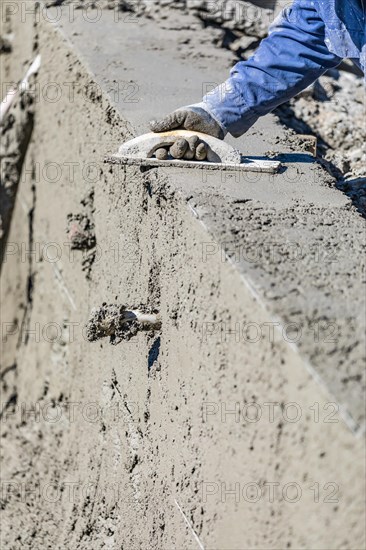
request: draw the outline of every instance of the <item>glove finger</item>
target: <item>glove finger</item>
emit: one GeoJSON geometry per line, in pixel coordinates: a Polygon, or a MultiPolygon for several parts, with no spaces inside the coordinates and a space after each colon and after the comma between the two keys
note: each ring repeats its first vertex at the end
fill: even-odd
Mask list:
{"type": "Polygon", "coordinates": [[[207,147],[205,143],[201,142],[196,146],[195,157],[196,159],[201,161],[206,159],[207,155],[207,147]]]}
{"type": "Polygon", "coordinates": [[[177,138],[171,147],[170,146],[169,152],[172,157],[176,159],[182,159],[184,156],[188,147],[188,143],[186,139],[182,138],[178,138],[178,140],[177,138]]]}
{"type": "Polygon", "coordinates": [[[150,124],[150,129],[154,132],[162,132],[172,130],[180,127],[184,125],[184,123],[186,116],[186,111],[178,110],[171,113],[162,119],[160,120],[154,120],[150,121],[149,126],[150,124]]]}
{"type": "Polygon", "coordinates": [[[167,149],[163,148],[160,148],[155,151],[155,157],[160,160],[166,160],[168,157],[168,153],[167,149]]]}

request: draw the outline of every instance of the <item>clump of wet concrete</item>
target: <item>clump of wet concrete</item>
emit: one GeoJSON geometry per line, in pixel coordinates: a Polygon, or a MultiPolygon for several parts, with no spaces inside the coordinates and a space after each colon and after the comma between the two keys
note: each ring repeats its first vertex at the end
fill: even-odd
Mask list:
{"type": "Polygon", "coordinates": [[[108,305],[107,303],[103,303],[101,307],[93,309],[91,316],[86,326],[86,336],[90,342],[96,341],[102,338],[109,337],[111,344],[116,344],[124,340],[129,340],[138,333],[138,321],[132,321],[126,324],[125,317],[126,307],[122,305],[108,305]]]}
{"type": "Polygon", "coordinates": [[[67,233],[69,241],[70,241],[71,249],[80,250],[91,249],[96,245],[96,241],[94,224],[86,214],[68,214],[67,219],[68,226],[67,227],[67,233]]]}
{"type": "Polygon", "coordinates": [[[90,191],[80,202],[82,208],[82,212],[75,214],[70,213],[67,217],[67,227],[66,231],[70,244],[71,249],[83,251],[82,265],[82,269],[85,273],[87,279],[90,279],[92,267],[96,257],[96,245],[97,245],[95,232],[94,217],[94,192],[90,191]]]}
{"type": "Polygon", "coordinates": [[[365,176],[366,154],[366,130],[362,121],[364,117],[364,88],[362,78],[354,74],[334,70],[321,77],[310,87],[277,110],[282,122],[299,132],[316,134],[320,138],[318,149],[323,158],[333,167],[333,174],[339,179],[347,179],[365,176]]]}
{"type": "MultiPolygon", "coordinates": [[[[87,339],[91,342],[96,341],[102,338],[109,337],[111,344],[115,345],[119,343],[123,340],[127,341],[137,334],[138,330],[152,330],[160,327],[159,321],[154,324],[140,322],[136,317],[135,319],[133,313],[141,308],[129,308],[124,305],[119,305],[103,303],[101,307],[93,309],[89,320],[86,326],[86,333],[87,339]]],[[[145,306],[144,311],[148,314],[154,315],[158,312],[151,308],[145,306]]]]}

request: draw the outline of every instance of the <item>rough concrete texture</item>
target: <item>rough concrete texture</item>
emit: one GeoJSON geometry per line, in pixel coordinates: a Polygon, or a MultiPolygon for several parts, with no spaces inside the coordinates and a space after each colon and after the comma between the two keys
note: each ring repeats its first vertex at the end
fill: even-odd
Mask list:
{"type": "MultiPolygon", "coordinates": [[[[195,32],[193,15],[178,15],[177,24],[142,20],[114,22],[114,11],[105,11],[97,25],[86,22],[80,9],[73,23],[65,11],[61,32],[43,18],[31,30],[43,59],[38,79],[41,91],[51,81],[59,84],[63,92],[57,101],[46,100],[44,93],[36,103],[35,124],[18,190],[3,268],[1,289],[3,341],[2,366],[3,401],[2,434],[2,546],[6,548],[135,549],[353,549],[365,546],[364,518],[364,420],[363,365],[364,331],[364,221],[350,199],[314,160],[297,148],[296,141],[272,116],[263,119],[244,138],[232,143],[248,155],[280,154],[286,170],[278,175],[255,174],[242,177],[178,170],[124,168],[103,164],[103,155],[116,151],[119,143],[146,131],[148,118],[199,98],[204,83],[221,80],[230,61],[230,52],[207,45],[204,58],[187,57],[184,41],[177,51],[176,42],[195,32]],[[153,333],[139,330],[133,338],[112,347],[107,338],[88,342],[84,329],[93,307],[136,303],[160,312],[161,328],[153,333]],[[70,216],[87,215],[96,237],[93,249],[71,247],[68,231],[70,216]],[[87,278],[82,264],[94,250],[87,278]],[[215,58],[214,70],[206,61],[215,58]],[[302,329],[299,341],[293,333],[302,329]]],[[[14,49],[20,48],[25,25],[14,18],[14,49]]]]}
{"type": "MultiPolygon", "coordinates": [[[[33,96],[23,93],[16,97],[11,112],[4,122],[0,127],[0,252],[0,267],[2,262],[3,249],[8,233],[18,185],[22,170],[25,156],[33,128],[33,96]]],[[[10,87],[21,80],[29,67],[28,60],[32,59],[33,39],[33,32],[30,24],[23,29],[24,44],[15,41],[12,32],[12,24],[10,15],[2,4],[1,8],[0,51],[1,56],[0,63],[1,100],[5,96],[10,87]]],[[[32,77],[30,85],[34,84],[32,77]]]]}
{"type": "Polygon", "coordinates": [[[17,191],[22,172],[25,157],[33,129],[34,106],[32,96],[27,93],[23,93],[18,95],[14,103],[12,111],[6,118],[0,128],[1,141],[0,148],[0,265],[3,259],[4,249],[9,229],[17,191]]]}
{"type": "MultiPolygon", "coordinates": [[[[359,183],[363,182],[363,190],[366,190],[366,129],[363,123],[365,116],[365,86],[362,78],[354,74],[334,70],[323,76],[312,86],[292,100],[289,105],[279,109],[283,121],[287,121],[298,131],[310,131],[320,134],[321,138],[320,149],[336,175],[340,180],[345,179],[352,183],[353,178],[359,178],[359,183]]],[[[365,193],[360,198],[364,214],[366,211],[365,193]]]]}

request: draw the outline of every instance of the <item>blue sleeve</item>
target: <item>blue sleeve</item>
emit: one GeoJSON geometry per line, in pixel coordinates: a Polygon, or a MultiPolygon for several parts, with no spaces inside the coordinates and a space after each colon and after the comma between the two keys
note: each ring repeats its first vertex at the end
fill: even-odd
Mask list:
{"type": "Polygon", "coordinates": [[[203,98],[206,108],[225,130],[237,137],[246,132],[256,121],[259,117],[268,113],[304,89],[312,83],[328,69],[337,66],[342,59],[328,50],[325,40],[325,26],[316,9],[316,2],[307,0],[295,0],[291,7],[283,11],[270,27],[268,37],[262,41],[254,55],[246,61],[237,63],[231,71],[229,79],[209,93],[203,98]]]}

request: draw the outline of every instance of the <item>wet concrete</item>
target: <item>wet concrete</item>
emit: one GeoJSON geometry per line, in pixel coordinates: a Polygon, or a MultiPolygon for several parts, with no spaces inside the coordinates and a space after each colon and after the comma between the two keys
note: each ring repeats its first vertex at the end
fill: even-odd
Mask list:
{"type": "MultiPolygon", "coordinates": [[[[44,21],[34,27],[43,61],[38,83],[74,84],[73,100],[64,93],[57,102],[41,100],[36,111],[34,130],[20,184],[8,241],[20,247],[8,255],[4,267],[1,292],[6,332],[1,379],[7,398],[2,431],[2,481],[13,483],[3,496],[3,542],[10,548],[105,548],[152,549],[335,548],[351,550],[364,546],[364,445],[362,439],[362,356],[363,293],[361,282],[363,220],[349,200],[310,156],[298,151],[289,135],[269,116],[235,144],[249,154],[282,153],[288,170],[274,176],[253,174],[253,178],[180,170],[122,168],[103,164],[104,155],[117,150],[119,143],[146,130],[147,118],[199,98],[203,80],[224,79],[228,53],[208,48],[203,58],[192,58],[176,48],[178,32],[148,23],[115,25],[111,11],[97,24],[84,25],[80,11],[76,22],[63,21],[63,35],[44,21]],[[162,326],[159,334],[140,331],[129,341],[111,345],[107,338],[90,343],[82,332],[93,308],[105,304],[138,304],[159,311],[162,326]],[[68,250],[68,216],[85,212],[92,216],[96,254],[87,278],[82,266],[90,250],[68,250]],[[128,84],[128,97],[112,94],[115,83],[128,84]],[[45,170],[53,161],[63,168],[56,180],[45,170]],[[53,262],[49,243],[58,245],[63,254],[53,262]],[[207,60],[214,60],[221,69],[213,76],[207,60]],[[32,250],[38,243],[42,253],[26,254],[22,243],[32,250]],[[137,89],[139,103],[129,101],[137,89]]],[[[178,25],[198,36],[191,19],[183,19],[178,25]]]]}
{"type": "MultiPolygon", "coordinates": [[[[223,249],[265,302],[267,307],[286,324],[295,323],[299,330],[297,345],[333,396],[347,408],[352,428],[364,430],[364,398],[365,384],[361,367],[364,355],[365,297],[363,276],[365,243],[364,222],[351,206],[349,199],[335,188],[334,181],[310,156],[297,151],[289,133],[270,115],[260,120],[244,137],[226,139],[246,155],[257,157],[271,151],[272,155],[278,155],[287,169],[281,174],[270,177],[266,174],[218,175],[196,171],[160,170],[188,200],[198,216],[214,236],[220,254],[223,249]],[[349,361],[345,359],[347,349],[352,350],[349,361]]],[[[94,25],[92,34],[88,33],[90,25],[80,16],[72,24],[64,22],[63,30],[72,40],[103,90],[128,83],[136,95],[127,98],[125,93],[112,96],[121,115],[128,120],[135,135],[146,132],[148,119],[161,116],[182,105],[198,101],[207,83],[220,82],[226,77],[231,57],[226,51],[206,48],[205,54],[194,60],[185,57],[184,44],[176,52],[176,44],[182,34],[199,43],[201,31],[177,30],[176,20],[159,23],[139,18],[133,23],[123,23],[123,33],[113,13],[103,12],[103,25],[94,25]]],[[[116,151],[119,144],[108,143],[103,142],[103,147],[116,151]]]]}

